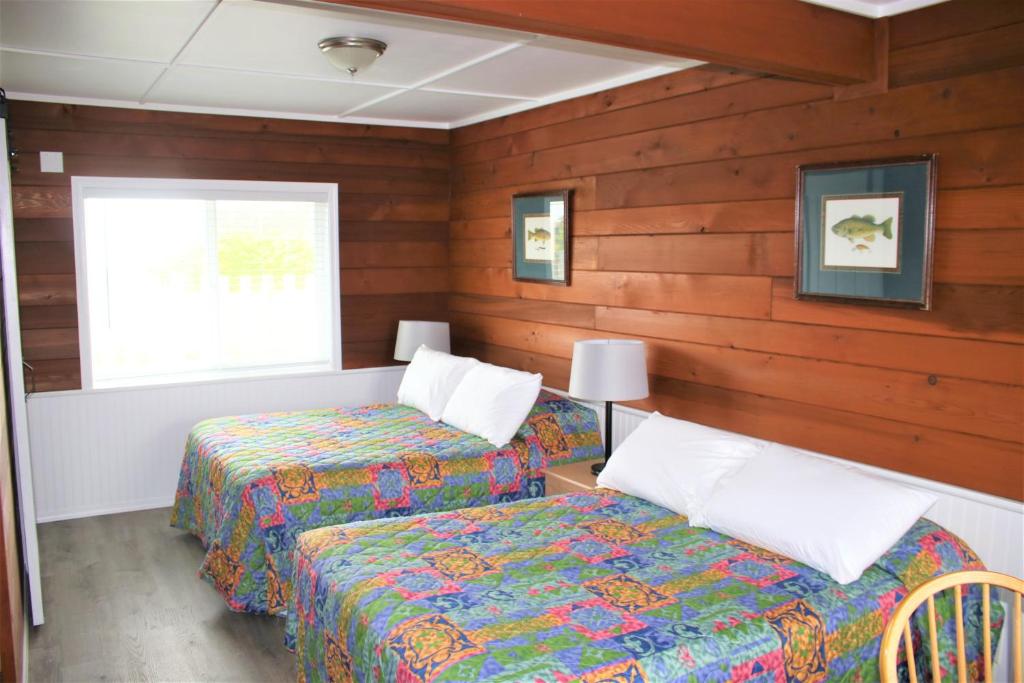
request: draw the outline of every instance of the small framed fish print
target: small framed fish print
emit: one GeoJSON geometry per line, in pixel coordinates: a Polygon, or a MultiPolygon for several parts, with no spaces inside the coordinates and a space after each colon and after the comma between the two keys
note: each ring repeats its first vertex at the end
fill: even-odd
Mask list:
{"type": "Polygon", "coordinates": [[[542,192],[514,194],[512,200],[513,275],[514,280],[567,286],[569,282],[571,239],[571,189],[542,192]]]}
{"type": "Polygon", "coordinates": [[[936,170],[936,155],[924,155],[902,158],[799,166],[797,182],[795,298],[861,303],[931,310],[931,302],[936,170]]]}

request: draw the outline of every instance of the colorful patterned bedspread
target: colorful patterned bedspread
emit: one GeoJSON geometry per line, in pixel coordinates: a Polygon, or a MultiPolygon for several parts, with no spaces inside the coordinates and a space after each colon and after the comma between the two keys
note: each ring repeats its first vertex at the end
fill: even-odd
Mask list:
{"type": "MultiPolygon", "coordinates": [[[[296,557],[296,605],[289,615],[289,634],[296,639],[299,681],[622,681],[876,681],[879,643],[888,616],[910,588],[939,573],[982,566],[974,554],[954,536],[925,519],[918,522],[895,547],[857,581],[843,587],[810,567],[705,529],[691,528],[683,517],[633,497],[602,490],[594,494],[576,494],[445,513],[319,529],[300,536],[296,557]]],[[[937,603],[945,635],[952,638],[951,604],[937,603]]],[[[966,618],[980,624],[980,595],[965,603],[966,618]]],[[[967,644],[977,674],[978,642],[967,644]]]]}
{"type": "Polygon", "coordinates": [[[402,405],[375,405],[352,409],[331,409],[218,418],[198,423],[188,438],[170,524],[198,535],[208,552],[199,574],[214,585],[233,610],[277,614],[285,610],[290,596],[295,538],[303,531],[347,522],[463,508],[544,495],[542,468],[548,465],[598,457],[603,453],[596,413],[587,407],[544,391],[516,436],[505,448],[497,449],[482,439],[430,419],[420,411],[402,405]]]}

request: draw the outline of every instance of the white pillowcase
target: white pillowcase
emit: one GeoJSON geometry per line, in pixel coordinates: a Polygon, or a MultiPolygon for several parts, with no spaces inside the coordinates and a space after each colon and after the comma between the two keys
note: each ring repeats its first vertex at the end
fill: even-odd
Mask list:
{"type": "Polygon", "coordinates": [[[484,363],[479,363],[467,372],[455,390],[443,412],[442,420],[449,425],[484,438],[497,448],[510,441],[524,421],[535,403],[541,387],[542,375],[523,372],[484,363]]]}
{"type": "Polygon", "coordinates": [[[420,345],[405,372],[397,394],[397,399],[399,403],[418,409],[427,414],[434,421],[440,420],[445,407],[461,381],[472,368],[480,364],[475,358],[456,356],[420,345]]]}
{"type": "Polygon", "coordinates": [[[622,441],[597,479],[598,486],[614,489],[643,499],[682,515],[697,516],[717,481],[723,476],[736,470],[764,448],[765,442],[733,433],[667,417],[655,412],[622,441]]]}
{"type": "Polygon", "coordinates": [[[789,557],[828,574],[841,585],[854,581],[896,543],[937,500],[935,496],[780,444],[770,444],[764,451],[733,474],[721,480],[709,499],[705,510],[707,526],[719,532],[789,557]]]}

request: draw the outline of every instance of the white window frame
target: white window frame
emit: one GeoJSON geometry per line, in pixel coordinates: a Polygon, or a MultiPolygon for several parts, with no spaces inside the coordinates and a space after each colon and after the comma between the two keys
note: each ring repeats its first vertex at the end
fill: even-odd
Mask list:
{"type": "MultiPolygon", "coordinates": [[[[330,183],[189,179],[82,176],[73,176],[71,180],[77,305],[82,390],[96,390],[93,380],[90,325],[84,202],[86,191],[94,189],[135,190],[172,195],[196,190],[246,194],[279,194],[285,197],[290,194],[322,194],[326,196],[328,207],[329,256],[331,277],[331,357],[328,372],[341,371],[342,364],[338,186],[330,183]]],[[[160,386],[184,383],[228,381],[243,378],[256,378],[310,374],[309,368],[290,370],[282,367],[274,370],[260,368],[250,373],[244,371],[221,375],[215,370],[210,378],[183,377],[180,381],[126,383],[122,386],[160,386]]]]}

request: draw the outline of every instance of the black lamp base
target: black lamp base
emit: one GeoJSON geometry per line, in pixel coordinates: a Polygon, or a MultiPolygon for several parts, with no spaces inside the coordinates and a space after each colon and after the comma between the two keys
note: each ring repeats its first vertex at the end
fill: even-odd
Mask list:
{"type": "Polygon", "coordinates": [[[604,461],[592,464],[590,469],[593,475],[598,476],[604,468],[611,456],[612,448],[612,425],[613,403],[610,401],[605,401],[605,426],[604,461]]]}

